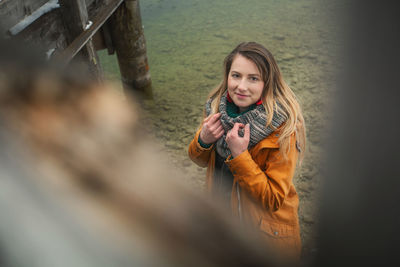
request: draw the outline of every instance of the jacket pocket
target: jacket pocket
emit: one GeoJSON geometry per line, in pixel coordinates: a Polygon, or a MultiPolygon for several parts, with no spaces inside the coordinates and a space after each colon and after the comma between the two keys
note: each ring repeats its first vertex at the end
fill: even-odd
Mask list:
{"type": "Polygon", "coordinates": [[[296,236],[296,233],[295,226],[286,224],[273,222],[265,220],[266,219],[261,219],[260,228],[261,231],[270,236],[274,238],[283,238],[292,237],[296,236]]]}
{"type": "Polygon", "coordinates": [[[278,249],[283,253],[291,256],[297,259],[300,255],[301,249],[301,243],[300,239],[299,226],[269,221],[262,218],[260,224],[260,229],[269,244],[278,249]]]}

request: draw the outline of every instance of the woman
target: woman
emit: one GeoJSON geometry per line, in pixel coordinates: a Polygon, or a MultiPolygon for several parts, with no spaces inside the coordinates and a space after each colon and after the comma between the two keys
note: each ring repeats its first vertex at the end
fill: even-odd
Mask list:
{"type": "Polygon", "coordinates": [[[301,109],[292,91],[284,81],[276,62],[271,53],[262,45],[252,42],[240,43],[224,60],[224,78],[220,85],[210,93],[205,109],[204,119],[189,147],[189,156],[198,166],[207,167],[207,184],[211,192],[221,197],[223,202],[231,206],[233,214],[238,216],[242,222],[259,228],[269,243],[279,249],[285,254],[298,258],[301,250],[300,232],[298,218],[298,197],[292,180],[298,160],[302,160],[305,147],[305,127],[301,109]]]}

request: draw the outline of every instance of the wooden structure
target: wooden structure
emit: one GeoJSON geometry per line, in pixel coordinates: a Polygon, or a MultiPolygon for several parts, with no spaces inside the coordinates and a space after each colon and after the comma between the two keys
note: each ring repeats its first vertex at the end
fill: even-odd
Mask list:
{"type": "Polygon", "coordinates": [[[102,72],[96,50],[107,49],[109,54],[116,52],[120,68],[121,76],[124,87],[128,90],[132,89],[136,92],[142,92],[145,97],[152,98],[151,81],[146,52],[146,47],[140,15],[139,0],[0,0],[0,37],[11,38],[32,44],[40,47],[43,53],[49,60],[53,60],[62,65],[67,66],[72,60],[85,62],[90,73],[101,80],[102,72]]]}

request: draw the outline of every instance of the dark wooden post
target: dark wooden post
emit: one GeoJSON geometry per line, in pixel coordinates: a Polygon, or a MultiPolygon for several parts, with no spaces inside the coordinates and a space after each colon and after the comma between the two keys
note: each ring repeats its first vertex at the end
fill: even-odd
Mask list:
{"type": "MultiPolygon", "coordinates": [[[[91,22],[89,21],[87,9],[86,5],[85,0],[60,0],[60,4],[63,11],[62,10],[64,24],[68,31],[69,32],[67,38],[68,42],[70,43],[80,34],[91,26],[91,22]]],[[[88,64],[89,71],[92,75],[98,79],[102,79],[102,71],[97,53],[91,40],[90,39],[77,55],[74,60],[80,60],[88,64]]]]}
{"type": "Polygon", "coordinates": [[[140,12],[139,1],[137,0],[125,0],[111,17],[111,34],[113,43],[116,51],[123,83],[126,90],[133,90],[142,93],[145,98],[153,98],[151,80],[146,52],[146,46],[140,12]]]}

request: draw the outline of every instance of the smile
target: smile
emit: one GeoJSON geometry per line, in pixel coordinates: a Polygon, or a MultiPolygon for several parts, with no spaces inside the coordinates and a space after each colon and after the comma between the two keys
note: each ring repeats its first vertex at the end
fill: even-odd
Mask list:
{"type": "Polygon", "coordinates": [[[238,98],[244,98],[249,97],[247,95],[243,95],[241,94],[235,93],[238,98]]]}

